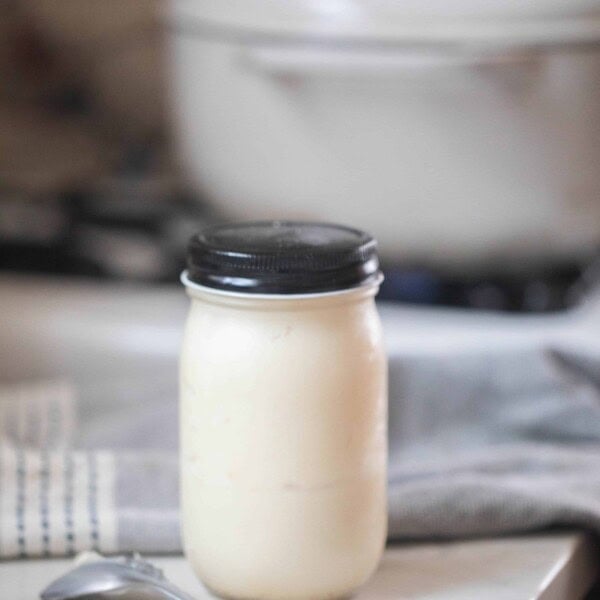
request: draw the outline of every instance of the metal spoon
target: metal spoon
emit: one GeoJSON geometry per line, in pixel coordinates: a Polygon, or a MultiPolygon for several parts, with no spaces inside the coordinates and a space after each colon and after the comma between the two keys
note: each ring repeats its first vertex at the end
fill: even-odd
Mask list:
{"type": "Polygon", "coordinates": [[[50,584],[40,595],[41,600],[82,600],[86,599],[109,600],[115,598],[122,600],[194,600],[191,596],[180,590],[165,578],[162,571],[141,558],[137,553],[132,556],[106,559],[96,555],[88,556],[74,569],[50,584]]]}

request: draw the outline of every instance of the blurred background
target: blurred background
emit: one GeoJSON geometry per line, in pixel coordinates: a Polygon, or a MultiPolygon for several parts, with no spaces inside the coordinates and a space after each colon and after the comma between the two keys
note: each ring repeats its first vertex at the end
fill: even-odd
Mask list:
{"type": "MultiPolygon", "coordinates": [[[[390,368],[390,483],[396,539],[438,539],[514,533],[559,525],[599,532],[600,335],[600,0],[34,0],[0,0],[0,304],[2,308],[0,384],[0,558],[73,554],[79,550],[179,552],[177,478],[177,363],[188,302],[178,281],[190,236],[205,224],[244,219],[300,219],[333,221],[367,230],[378,239],[385,278],[380,297],[390,368]],[[86,482],[96,458],[108,455],[114,466],[97,496],[111,501],[98,528],[95,486],[79,485],[80,521],[69,520],[70,498],[45,494],[73,474],[64,456],[76,459],[75,479],[86,482]],[[52,442],[47,424],[55,422],[65,429],[52,442]],[[466,471],[482,492],[477,498],[462,477],[466,471]],[[58,477],[48,476],[50,460],[56,461],[58,477]],[[48,535],[48,513],[57,534],[48,535]]],[[[52,577],[30,578],[24,569],[16,589],[42,588],[52,577]]],[[[492,581],[515,582],[493,559],[492,581]]],[[[570,577],[584,589],[596,576],[596,562],[587,577],[570,577]]],[[[436,584],[429,565],[415,570],[436,584]]]]}
{"type": "Polygon", "coordinates": [[[325,219],[367,229],[379,239],[386,277],[382,298],[414,303],[529,312],[554,311],[577,304],[599,278],[600,218],[600,29],[594,0],[509,2],[465,0],[453,3],[329,0],[310,2],[175,0],[0,0],[0,269],[6,273],[21,272],[145,282],[175,282],[182,267],[187,238],[203,224],[225,220],[271,218],[325,219]]]}

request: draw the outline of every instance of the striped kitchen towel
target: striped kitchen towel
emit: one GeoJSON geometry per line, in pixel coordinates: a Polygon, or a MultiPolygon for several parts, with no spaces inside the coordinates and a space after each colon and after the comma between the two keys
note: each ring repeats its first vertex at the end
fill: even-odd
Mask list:
{"type": "Polygon", "coordinates": [[[153,437],[142,415],[135,419],[141,401],[147,400],[147,414],[156,416],[152,398],[142,386],[142,397],[137,397],[128,382],[89,386],[80,389],[70,382],[58,380],[0,386],[0,558],[71,555],[84,550],[95,550],[105,554],[128,550],[175,550],[180,547],[177,508],[177,479],[176,454],[150,450],[144,442],[153,437]],[[129,390],[130,402],[125,402],[113,392],[115,388],[129,390]]]}
{"type": "MultiPolygon", "coordinates": [[[[586,528],[600,535],[600,347],[568,349],[560,344],[459,349],[442,345],[425,348],[420,337],[418,347],[389,338],[390,393],[389,532],[391,539],[433,539],[503,534],[559,526],[586,528]]],[[[180,551],[177,449],[177,384],[174,366],[167,362],[162,372],[106,377],[93,382],[85,379],[0,386],[0,558],[70,554],[92,548],[104,553],[135,551],[160,553],[180,551]]],[[[394,331],[389,312],[383,313],[388,332],[394,331]]]]}
{"type": "Polygon", "coordinates": [[[86,451],[75,449],[72,444],[75,425],[75,389],[66,382],[57,381],[34,384],[5,386],[0,389],[0,558],[36,556],[68,555],[88,548],[110,553],[116,549],[116,515],[114,503],[114,455],[107,451],[86,451]]]}

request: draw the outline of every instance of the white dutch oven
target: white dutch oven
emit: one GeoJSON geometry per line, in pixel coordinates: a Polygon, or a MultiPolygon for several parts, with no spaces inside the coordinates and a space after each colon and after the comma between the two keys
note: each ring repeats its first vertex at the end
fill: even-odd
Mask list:
{"type": "Polygon", "coordinates": [[[436,0],[425,3],[418,0],[173,0],[170,9],[176,126],[186,170],[200,190],[234,218],[295,217],[342,221],[367,229],[380,240],[383,256],[443,266],[486,266],[497,260],[523,262],[585,257],[600,241],[600,44],[600,0],[436,0]]]}

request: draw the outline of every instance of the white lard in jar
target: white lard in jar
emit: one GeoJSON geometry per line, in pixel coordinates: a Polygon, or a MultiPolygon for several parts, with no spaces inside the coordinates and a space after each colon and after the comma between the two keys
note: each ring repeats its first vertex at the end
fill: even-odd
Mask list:
{"type": "Polygon", "coordinates": [[[199,578],[217,594],[231,598],[266,599],[326,599],[346,596],[366,581],[379,563],[386,536],[387,377],[381,327],[374,300],[381,279],[374,240],[360,231],[333,225],[287,222],[262,222],[209,228],[192,239],[183,281],[192,300],[181,359],[180,388],[182,534],[187,558],[199,578]]]}

